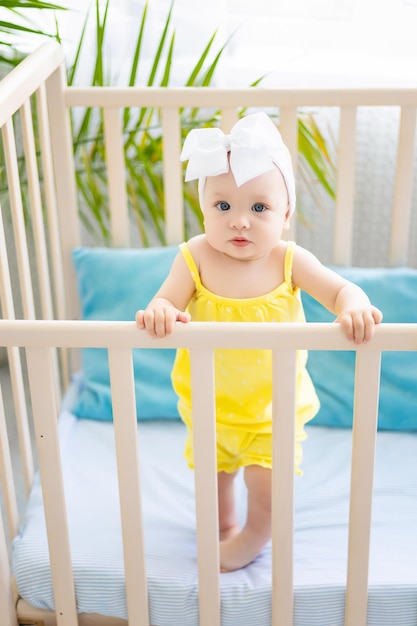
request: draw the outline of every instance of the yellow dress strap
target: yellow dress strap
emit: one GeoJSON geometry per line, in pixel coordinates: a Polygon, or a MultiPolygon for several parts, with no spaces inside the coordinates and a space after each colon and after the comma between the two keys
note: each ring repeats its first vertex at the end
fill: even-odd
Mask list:
{"type": "Polygon", "coordinates": [[[179,247],[182,254],[192,277],[198,289],[201,285],[200,277],[197,266],[191,253],[186,242],[183,242],[179,247]]]}
{"type": "Polygon", "coordinates": [[[294,254],[296,245],[294,241],[287,241],[287,248],[285,256],[284,265],[284,281],[292,287],[292,271],[294,254]]]}

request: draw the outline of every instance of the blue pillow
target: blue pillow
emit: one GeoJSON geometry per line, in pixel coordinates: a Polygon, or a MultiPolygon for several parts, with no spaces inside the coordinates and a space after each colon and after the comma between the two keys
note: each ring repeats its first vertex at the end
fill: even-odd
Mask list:
{"type": "MultiPolygon", "coordinates": [[[[73,257],[78,283],[83,320],[133,320],[136,310],[145,307],[167,275],[178,248],[174,247],[139,249],[81,248],[74,250],[73,257]]],[[[355,353],[351,351],[310,351],[308,367],[321,402],[321,410],[310,424],[343,427],[351,427],[352,421],[355,353]]],[[[379,428],[393,430],[417,430],[417,352],[387,352],[382,355],[381,386],[379,428]]],[[[332,268],[339,273],[363,288],[373,303],[384,312],[384,322],[417,322],[417,270],[402,268],[332,268]]],[[[134,364],[138,419],[151,419],[155,418],[178,419],[177,400],[171,384],[171,371],[175,355],[175,350],[143,350],[134,350],[134,364]]],[[[82,388],[73,410],[77,416],[110,421],[112,417],[107,351],[100,349],[84,349],[82,356],[83,367],[82,388]]],[[[334,316],[315,300],[303,292],[302,296],[307,322],[333,322],[334,316]]]]}
{"type": "MultiPolygon", "coordinates": [[[[311,424],[328,426],[345,427],[352,427],[355,352],[350,351],[309,351],[308,368],[321,402],[321,409],[311,424]]],[[[417,430],[417,352],[407,352],[387,351],[382,354],[378,427],[381,430],[408,431],[417,430]]],[[[333,269],[346,278],[362,287],[374,305],[381,309],[384,315],[383,322],[392,322],[417,323],[417,270],[406,268],[338,268],[333,269]]],[[[302,296],[307,322],[332,322],[335,318],[322,305],[303,292],[302,296]]]]}
{"type": "MultiPolygon", "coordinates": [[[[138,249],[78,248],[73,251],[73,259],[77,278],[83,320],[133,320],[137,310],[146,306],[167,275],[179,247],[159,247],[138,249]]],[[[170,376],[176,350],[168,349],[134,349],[133,354],[137,410],[138,419],[179,419],[176,395],[172,388],[170,376]]],[[[87,348],[82,350],[82,385],[80,393],[72,410],[76,416],[98,420],[112,420],[111,396],[107,353],[105,349],[87,348]]]]}

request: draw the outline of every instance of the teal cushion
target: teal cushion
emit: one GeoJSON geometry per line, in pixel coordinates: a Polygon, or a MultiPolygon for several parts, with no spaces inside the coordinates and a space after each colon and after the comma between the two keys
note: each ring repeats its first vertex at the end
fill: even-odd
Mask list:
{"type": "MultiPolygon", "coordinates": [[[[350,351],[309,351],[308,367],[321,402],[321,410],[310,424],[341,427],[352,427],[355,353],[350,351]]],[[[378,428],[382,430],[417,430],[417,352],[392,352],[386,351],[382,355],[378,428]]],[[[374,305],[382,310],[385,323],[394,322],[417,323],[417,270],[406,268],[344,268],[336,267],[332,269],[362,287],[374,305]]],[[[334,320],[334,316],[304,292],[302,296],[307,322],[328,322],[334,320]]]]}
{"type": "MultiPolygon", "coordinates": [[[[167,275],[178,248],[174,247],[139,249],[81,248],[74,250],[73,257],[78,283],[83,320],[133,320],[136,310],[145,307],[167,275]]],[[[308,367],[321,402],[321,410],[311,424],[344,427],[351,427],[352,421],[355,353],[351,351],[310,351],[308,367]]],[[[381,386],[379,428],[393,430],[417,430],[417,352],[387,352],[382,355],[381,386]]],[[[363,288],[372,300],[384,313],[384,322],[417,322],[417,270],[402,268],[332,268],[363,288]]],[[[138,419],[178,419],[177,398],[172,388],[170,375],[175,355],[173,350],[133,350],[138,419]]],[[[107,351],[100,349],[84,349],[82,355],[82,388],[73,410],[77,416],[110,421],[112,417],[107,351]]],[[[333,321],[334,316],[304,292],[302,295],[307,321],[320,322],[333,321]]]]}
{"type": "MultiPolygon", "coordinates": [[[[178,248],[173,246],[141,249],[78,248],[73,251],[73,260],[75,268],[82,311],[82,318],[86,320],[134,320],[136,311],[146,306],[158,289],[167,275],[178,248]]],[[[175,355],[175,350],[159,349],[134,349],[133,354],[137,412],[138,419],[179,419],[177,408],[177,398],[172,388],[170,375],[175,355]]],[[[99,420],[112,420],[112,413],[107,351],[103,349],[85,348],[82,352],[82,387],[76,403],[72,409],[76,416],[99,420]]]]}

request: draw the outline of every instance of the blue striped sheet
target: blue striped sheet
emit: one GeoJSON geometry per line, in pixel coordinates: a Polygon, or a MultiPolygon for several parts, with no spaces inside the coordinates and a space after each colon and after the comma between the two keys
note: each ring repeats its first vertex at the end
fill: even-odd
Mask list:
{"type": "MultiPolygon", "coordinates": [[[[182,457],[184,428],[181,423],[156,421],[138,424],[141,467],[151,622],[155,626],[198,626],[198,587],[196,557],[193,476],[182,457]]],[[[78,610],[127,618],[112,424],[77,419],[65,412],[59,419],[78,610]]],[[[308,428],[308,438],[304,445],[304,477],[296,477],[296,523],[294,553],[295,599],[295,626],[343,626],[346,562],[349,476],[351,430],[308,428]]],[[[380,432],[378,437],[370,569],[368,626],[415,626],[417,619],[417,434],[380,432]]],[[[46,609],[54,608],[40,488],[35,484],[29,503],[26,523],[13,545],[13,569],[21,596],[34,606],[46,609]]],[[[247,568],[221,577],[222,626],[271,626],[271,554],[269,545],[261,556],[247,568]]],[[[237,487],[239,515],[243,521],[245,513],[245,493],[243,481],[239,479],[237,487]]]]}

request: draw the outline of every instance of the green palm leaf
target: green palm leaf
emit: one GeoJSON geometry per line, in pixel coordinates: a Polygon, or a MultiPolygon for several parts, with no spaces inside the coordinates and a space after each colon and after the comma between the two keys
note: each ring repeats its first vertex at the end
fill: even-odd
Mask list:
{"type": "MultiPolygon", "coordinates": [[[[127,183],[128,205],[132,220],[136,224],[141,243],[146,246],[158,242],[165,245],[164,223],[165,219],[162,171],[162,135],[159,111],[152,108],[140,107],[135,109],[124,109],[122,121],[127,183]]],[[[99,242],[110,245],[111,241],[106,172],[106,159],[103,135],[103,115],[100,109],[87,108],[72,118],[74,153],[81,218],[87,231],[99,242]]],[[[302,113],[298,118],[299,136],[298,143],[303,170],[311,173],[330,197],[334,197],[335,168],[324,137],[313,116],[302,113]]],[[[150,65],[146,85],[168,87],[175,62],[175,31],[172,27],[174,0],[170,4],[150,65]]],[[[106,0],[102,8],[100,0],[95,0],[95,60],[89,84],[96,86],[113,84],[106,54],[106,35],[110,25],[108,20],[110,0],[106,0]]],[[[221,46],[215,49],[218,34],[216,30],[209,38],[186,79],[185,86],[210,86],[225,50],[234,34],[221,46]]],[[[65,9],[57,4],[32,0],[22,0],[13,2],[2,2],[2,6],[10,10],[11,20],[0,21],[0,32],[19,34],[31,33],[41,36],[46,34],[32,24],[16,25],[11,18],[21,10],[32,8],[50,10],[65,9]]],[[[143,56],[143,43],[148,24],[148,2],[145,2],[138,20],[138,30],[130,64],[128,86],[136,85],[143,56]]],[[[202,229],[202,216],[199,206],[196,184],[184,187],[185,225],[185,237],[194,229],[202,229]]],[[[219,124],[220,112],[190,108],[180,110],[183,139],[191,127],[219,124]]],[[[82,63],[82,54],[86,45],[87,24],[91,16],[87,13],[81,31],[72,66],[68,70],[68,85],[74,84],[82,63]]],[[[9,53],[15,50],[6,42],[0,45],[0,61],[2,48],[9,53]]],[[[262,81],[263,76],[251,84],[256,89],[262,81]]],[[[247,112],[243,106],[239,111],[240,117],[247,112]]],[[[60,42],[59,31],[57,27],[54,36],[60,42]]],[[[0,163],[0,186],[2,171],[2,163],[0,163]]]]}

